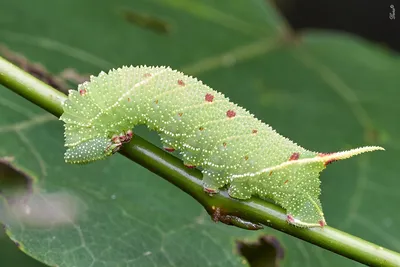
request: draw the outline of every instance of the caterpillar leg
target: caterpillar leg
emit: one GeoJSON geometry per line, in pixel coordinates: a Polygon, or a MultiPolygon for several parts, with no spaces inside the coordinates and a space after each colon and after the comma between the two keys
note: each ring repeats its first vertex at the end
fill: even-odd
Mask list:
{"type": "Polygon", "coordinates": [[[246,181],[234,180],[230,185],[229,187],[228,194],[233,198],[244,200],[246,199],[250,199],[252,195],[252,193],[249,189],[249,187],[246,181]]]}
{"type": "Polygon", "coordinates": [[[113,154],[119,150],[123,143],[119,142],[115,143],[109,139],[104,137],[99,138],[95,138],[79,144],[73,147],[68,148],[65,153],[64,158],[67,163],[78,164],[85,164],[94,161],[98,160],[103,159],[113,154]]]}
{"type": "Polygon", "coordinates": [[[314,227],[325,227],[326,223],[322,209],[321,204],[318,198],[313,198],[307,194],[302,195],[298,195],[289,197],[290,199],[285,207],[287,211],[287,222],[293,225],[300,227],[307,227],[305,228],[314,227]]]}
{"type": "Polygon", "coordinates": [[[214,194],[219,192],[219,188],[223,186],[217,183],[215,178],[213,178],[207,174],[205,173],[203,173],[203,188],[205,192],[210,194],[214,194]]]}
{"type": "Polygon", "coordinates": [[[125,132],[120,133],[122,134],[112,136],[111,141],[116,144],[121,143],[126,143],[130,142],[133,136],[133,131],[131,130],[129,130],[125,132]]]}

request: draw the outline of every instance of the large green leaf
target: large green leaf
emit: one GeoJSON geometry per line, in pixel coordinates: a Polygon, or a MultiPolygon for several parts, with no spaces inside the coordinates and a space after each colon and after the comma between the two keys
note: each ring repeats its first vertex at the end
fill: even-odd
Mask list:
{"type": "MultiPolygon", "coordinates": [[[[0,1],[0,41],[34,61],[39,61],[55,74],[70,66],[82,73],[92,73],[126,64],[168,65],[198,77],[213,88],[222,92],[288,137],[309,149],[321,151],[334,151],[366,144],[382,145],[388,150],[384,153],[373,153],[333,165],[322,174],[322,201],[328,224],[390,249],[399,249],[400,235],[396,227],[400,222],[400,214],[394,211],[399,200],[396,158],[400,148],[399,128],[395,115],[399,114],[400,58],[353,37],[323,33],[304,34],[301,44],[292,41],[282,42],[283,25],[273,11],[260,0],[212,1],[206,0],[76,1],[25,1],[0,1]],[[135,14],[151,16],[168,25],[166,34],[127,22],[121,13],[129,9],[135,14]]],[[[71,226],[43,230],[29,226],[11,225],[10,236],[20,243],[28,254],[50,265],[73,266],[243,266],[242,259],[236,254],[235,239],[255,240],[262,233],[274,234],[286,249],[284,266],[354,266],[354,262],[271,229],[253,232],[213,223],[201,206],[190,197],[154,174],[118,155],[106,161],[84,166],[71,166],[63,162],[63,130],[61,122],[1,86],[0,91],[0,156],[14,156],[15,164],[37,175],[42,192],[66,191],[79,197],[86,207],[84,215],[71,226]]],[[[155,135],[139,128],[138,133],[159,144],[155,135]]],[[[9,266],[15,265],[10,259],[9,266]]]]}

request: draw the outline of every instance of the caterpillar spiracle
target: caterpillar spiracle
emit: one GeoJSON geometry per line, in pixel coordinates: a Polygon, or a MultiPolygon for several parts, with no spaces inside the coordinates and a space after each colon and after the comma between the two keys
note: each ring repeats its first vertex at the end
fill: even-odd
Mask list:
{"type": "Polygon", "coordinates": [[[272,200],[287,211],[287,222],[302,227],[324,226],[326,223],[319,198],[320,190],[319,174],[329,163],[366,152],[385,149],[375,146],[368,146],[346,151],[326,154],[307,150],[279,134],[268,125],[257,119],[245,109],[231,102],[222,94],[212,89],[198,80],[168,67],[124,67],[100,73],[97,77],[91,76],[90,81],[79,85],[78,90],[70,90],[68,99],[63,103],[64,112],[60,119],[65,122],[65,145],[67,149],[64,160],[68,163],[82,164],[106,158],[119,150],[122,144],[131,140],[134,126],[144,124],[159,133],[164,147],[167,151],[179,150],[185,165],[189,167],[202,166],[204,190],[208,193],[217,193],[220,188],[227,186],[230,197],[242,200],[255,196],[272,200]]]}

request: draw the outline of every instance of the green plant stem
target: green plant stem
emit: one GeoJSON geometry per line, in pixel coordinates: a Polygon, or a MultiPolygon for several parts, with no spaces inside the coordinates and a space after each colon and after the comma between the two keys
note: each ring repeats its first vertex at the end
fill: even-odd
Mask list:
{"type": "MultiPolygon", "coordinates": [[[[225,190],[211,197],[203,191],[200,171],[184,167],[182,161],[151,144],[138,136],[135,136],[130,143],[126,144],[120,152],[126,157],[138,163],[172,183],[198,201],[212,215],[216,208],[220,208],[226,214],[235,215],[253,222],[258,222],[306,241],[369,266],[400,266],[400,254],[384,248],[328,226],[321,228],[304,229],[289,225],[286,221],[286,214],[284,210],[271,203],[254,198],[249,201],[240,201],[230,198],[225,190]]],[[[63,113],[61,104],[67,97],[63,94],[0,57],[0,82],[11,90],[58,117],[63,113]]]]}

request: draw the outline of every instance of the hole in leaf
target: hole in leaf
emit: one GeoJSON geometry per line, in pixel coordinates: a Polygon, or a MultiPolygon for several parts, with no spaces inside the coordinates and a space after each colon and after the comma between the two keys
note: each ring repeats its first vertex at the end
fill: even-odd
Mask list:
{"type": "Polygon", "coordinates": [[[19,199],[21,195],[28,195],[32,193],[32,186],[34,179],[28,175],[28,174],[17,168],[12,165],[12,158],[8,157],[9,158],[0,158],[0,196],[3,196],[7,201],[11,205],[15,203],[19,199]]]}
{"type": "Polygon", "coordinates": [[[279,262],[284,258],[284,250],[278,239],[273,236],[269,235],[262,235],[257,241],[251,242],[240,241],[236,241],[238,253],[245,258],[251,267],[275,267],[279,266],[279,262]]]}
{"type": "Polygon", "coordinates": [[[12,158],[0,158],[0,222],[7,226],[15,224],[28,226],[38,228],[45,228],[74,223],[86,208],[83,202],[76,196],[64,191],[52,192],[41,192],[38,188],[34,187],[34,178],[22,170],[16,167],[12,162],[12,158]]]}

